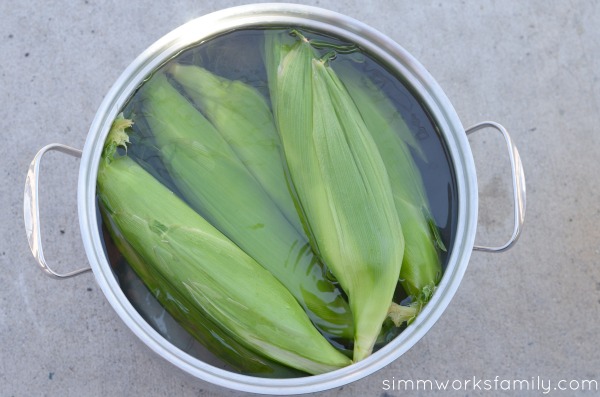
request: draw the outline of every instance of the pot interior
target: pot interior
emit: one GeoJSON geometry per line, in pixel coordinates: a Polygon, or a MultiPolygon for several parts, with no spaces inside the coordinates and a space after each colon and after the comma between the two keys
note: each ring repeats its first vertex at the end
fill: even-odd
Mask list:
{"type": "MultiPolygon", "coordinates": [[[[458,202],[454,170],[444,134],[439,128],[417,90],[400,75],[367,51],[341,37],[336,37],[299,26],[303,33],[312,40],[329,43],[320,50],[324,56],[333,49],[337,49],[335,57],[328,62],[350,64],[366,78],[370,79],[385,93],[408,126],[417,146],[411,148],[411,154],[421,174],[434,223],[447,250],[440,253],[442,266],[445,271],[453,246],[458,216],[458,202]]],[[[232,30],[187,47],[166,61],[161,68],[167,68],[173,63],[200,66],[226,79],[241,81],[254,87],[268,100],[269,96],[267,76],[261,55],[265,30],[287,31],[298,26],[282,26],[267,25],[232,30]]],[[[98,228],[103,239],[104,249],[115,278],[127,299],[150,326],[166,340],[180,350],[201,361],[228,371],[233,370],[206,349],[179,325],[162,307],[125,260],[100,221],[98,228]]],[[[143,125],[134,125],[127,154],[148,169],[171,190],[178,192],[156,151],[152,138],[144,130],[143,125]]],[[[121,110],[127,116],[135,113],[140,104],[138,89],[130,97],[121,110]]],[[[383,342],[376,346],[376,351],[395,338],[401,338],[403,328],[394,328],[388,330],[383,342]]],[[[268,374],[268,377],[285,378],[305,376],[294,371],[268,374]]],[[[401,303],[407,296],[399,286],[395,300],[401,303]]]]}

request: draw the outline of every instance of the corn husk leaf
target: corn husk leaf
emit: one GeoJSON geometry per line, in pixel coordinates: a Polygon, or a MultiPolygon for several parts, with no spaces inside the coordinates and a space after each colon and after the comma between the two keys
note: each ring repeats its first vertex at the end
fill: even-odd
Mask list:
{"type": "Polygon", "coordinates": [[[429,300],[441,276],[442,272],[439,249],[444,247],[443,243],[436,232],[427,197],[420,172],[411,153],[409,145],[415,148],[417,155],[424,156],[405,121],[385,93],[366,76],[358,71],[350,62],[332,62],[333,67],[346,87],[370,131],[384,162],[390,179],[396,209],[404,231],[405,243],[403,263],[400,275],[400,282],[407,294],[421,305],[429,300]]]}
{"type": "Polygon", "coordinates": [[[275,83],[277,104],[275,116],[291,181],[313,240],[314,247],[347,294],[354,317],[355,329],[354,360],[359,361],[370,354],[389,308],[399,275],[404,245],[404,239],[393,201],[390,183],[382,159],[372,138],[349,95],[330,67],[316,57],[309,43],[301,36],[279,66],[275,83]]]}

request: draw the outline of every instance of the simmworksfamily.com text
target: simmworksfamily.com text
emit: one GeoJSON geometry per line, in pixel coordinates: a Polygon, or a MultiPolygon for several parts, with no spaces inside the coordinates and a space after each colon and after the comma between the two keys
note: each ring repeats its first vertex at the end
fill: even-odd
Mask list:
{"type": "Polygon", "coordinates": [[[582,391],[596,391],[600,390],[598,381],[593,379],[565,379],[555,380],[538,376],[534,376],[530,378],[515,379],[501,378],[499,375],[492,378],[480,378],[475,376],[468,379],[446,379],[442,380],[434,379],[398,379],[394,377],[382,380],[382,390],[387,391],[539,391],[545,395],[551,392],[582,391]]]}

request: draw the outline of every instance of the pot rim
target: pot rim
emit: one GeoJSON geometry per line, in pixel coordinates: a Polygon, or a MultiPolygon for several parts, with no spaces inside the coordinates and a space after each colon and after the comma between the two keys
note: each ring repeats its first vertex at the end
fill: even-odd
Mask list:
{"type": "Polygon", "coordinates": [[[178,367],[196,377],[221,386],[247,392],[270,394],[296,394],[322,391],[350,383],[381,369],[402,355],[422,338],[439,318],[448,305],[459,286],[469,261],[475,238],[478,205],[477,184],[473,159],[465,131],[453,107],[439,85],[422,65],[397,43],[368,25],[339,13],[316,7],[282,3],[264,3],[232,7],[196,18],[168,33],[149,47],[128,66],[110,89],[96,113],[87,136],[80,165],[78,189],[78,209],[81,232],[85,250],[96,280],[112,307],[129,328],[152,350],[178,367]],[[107,259],[99,229],[96,196],[96,176],[103,144],[113,121],[129,97],[151,72],[180,51],[200,41],[234,29],[277,24],[276,25],[301,26],[334,35],[358,44],[373,54],[405,79],[405,83],[418,95],[429,111],[444,139],[454,171],[457,196],[457,220],[453,243],[445,272],[433,298],[415,320],[399,336],[364,360],[341,369],[324,374],[291,379],[268,379],[233,373],[210,365],[180,350],[165,339],[146,322],[127,299],[113,274],[107,259]]]}

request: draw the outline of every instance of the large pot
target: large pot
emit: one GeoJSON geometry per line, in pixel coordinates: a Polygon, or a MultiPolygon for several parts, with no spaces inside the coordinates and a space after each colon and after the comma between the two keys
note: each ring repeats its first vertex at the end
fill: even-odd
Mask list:
{"type": "Polygon", "coordinates": [[[26,229],[32,253],[45,272],[56,278],[70,277],[90,269],[81,269],[65,274],[58,274],[49,267],[44,258],[40,235],[37,192],[40,160],[47,151],[54,150],[81,157],[78,188],[78,211],[82,239],[89,262],[98,284],[114,309],[131,330],[147,345],[161,356],[195,377],[226,387],[249,392],[287,394],[315,392],[347,384],[377,371],[399,357],[415,344],[439,318],[451,300],[461,281],[473,250],[500,251],[508,249],[517,240],[522,226],[525,207],[525,186],[523,173],[518,153],[505,129],[497,123],[485,122],[465,130],[444,92],[421,64],[396,43],[372,28],[346,16],[319,8],[288,4],[259,4],[231,8],[198,18],[178,28],[160,39],[139,56],[124,72],[109,91],[97,112],[90,129],[83,151],[58,144],[49,145],[41,149],[32,162],[27,176],[24,207],[26,229]],[[197,43],[236,29],[271,25],[298,26],[331,35],[359,45],[396,74],[424,106],[437,130],[448,157],[453,177],[456,213],[444,274],[437,290],[430,302],[411,325],[384,347],[366,359],[343,369],[321,375],[284,379],[267,379],[237,374],[207,363],[203,358],[188,354],[162,335],[146,321],[124,292],[111,268],[104,246],[99,224],[96,196],[96,176],[103,144],[112,122],[129,97],[150,73],[177,53],[197,43]],[[507,244],[497,247],[474,247],[477,222],[478,196],[475,166],[467,138],[467,134],[483,128],[494,128],[502,134],[506,141],[511,162],[514,191],[514,232],[507,244]]]}

